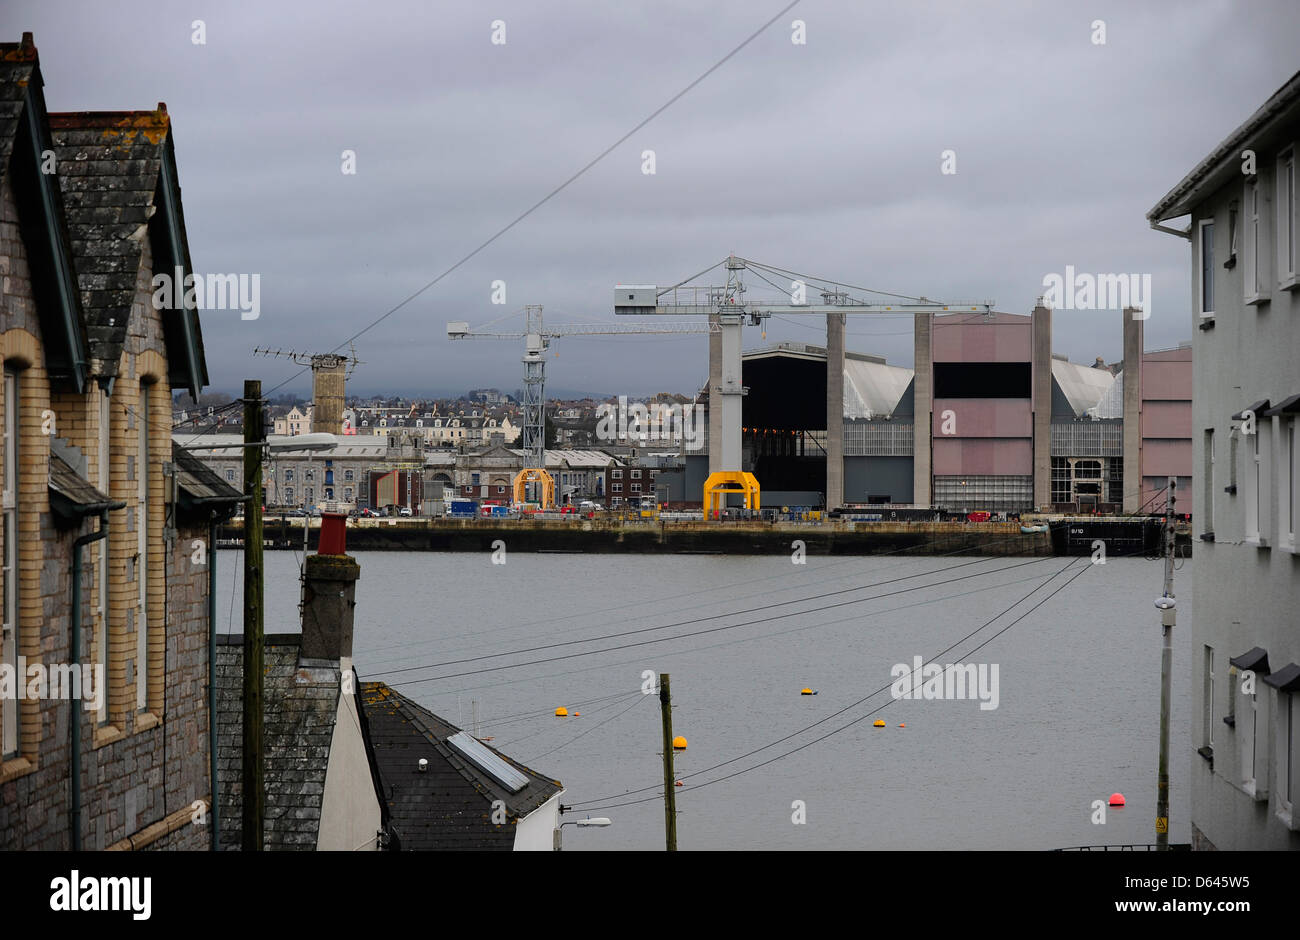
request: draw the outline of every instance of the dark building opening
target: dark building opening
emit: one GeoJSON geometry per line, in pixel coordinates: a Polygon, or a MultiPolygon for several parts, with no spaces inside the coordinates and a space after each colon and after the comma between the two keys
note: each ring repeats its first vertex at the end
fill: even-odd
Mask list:
{"type": "Polygon", "coordinates": [[[935,398],[1032,398],[1032,364],[1028,362],[935,362],[933,368],[935,398]]]}

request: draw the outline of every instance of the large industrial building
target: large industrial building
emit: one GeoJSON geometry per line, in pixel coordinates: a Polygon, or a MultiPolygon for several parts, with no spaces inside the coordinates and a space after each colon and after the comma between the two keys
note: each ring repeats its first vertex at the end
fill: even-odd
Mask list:
{"type": "MultiPolygon", "coordinates": [[[[1191,478],[1191,347],[1143,352],[1144,313],[1131,308],[1122,312],[1123,359],[1114,365],[1073,363],[1051,353],[1052,310],[1040,305],[1030,314],[916,314],[914,368],[900,368],[876,356],[842,351],[836,357],[824,347],[785,342],[743,354],[743,460],[762,485],[762,505],[829,508],[876,506],[942,508],[952,511],[1150,512],[1163,510],[1166,481],[1172,475],[1186,488],[1191,478]]],[[[673,502],[695,503],[718,456],[711,445],[718,432],[711,419],[704,450],[686,455],[682,474],[660,476],[673,502]]],[[[1116,326],[1121,313],[1098,313],[1116,326]]]]}

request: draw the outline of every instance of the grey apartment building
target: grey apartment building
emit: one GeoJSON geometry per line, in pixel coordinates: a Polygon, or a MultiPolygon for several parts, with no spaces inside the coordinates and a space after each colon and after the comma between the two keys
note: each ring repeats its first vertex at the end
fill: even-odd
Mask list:
{"type": "Polygon", "coordinates": [[[1300,642],[1300,558],[1297,554],[1297,420],[1300,415],[1300,282],[1298,278],[1296,160],[1300,145],[1300,77],[1298,73],[1225,139],[1146,214],[1152,227],[1190,240],[1194,314],[1193,441],[1193,522],[1197,537],[1191,619],[1180,621],[1174,642],[1193,644],[1192,738],[1176,759],[1189,759],[1193,845],[1205,849],[1300,849],[1300,642]]]}

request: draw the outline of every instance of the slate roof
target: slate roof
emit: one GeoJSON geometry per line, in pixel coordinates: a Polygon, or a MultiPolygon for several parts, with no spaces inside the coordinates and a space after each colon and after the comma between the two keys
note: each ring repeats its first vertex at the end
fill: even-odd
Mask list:
{"type": "Polygon", "coordinates": [[[235,504],[243,500],[244,494],[223,480],[197,457],[173,440],[173,460],[177,473],[177,480],[181,493],[181,500],[183,507],[193,511],[202,508],[217,509],[219,515],[231,515],[235,509],[235,504]]]}
{"type": "Polygon", "coordinates": [[[101,509],[122,506],[122,502],[112,500],[83,478],[73,467],[57,454],[51,453],[49,459],[49,475],[48,484],[52,505],[61,514],[71,518],[78,518],[101,509]]]}
{"type": "MultiPolygon", "coordinates": [[[[337,662],[299,664],[300,635],[266,635],[264,651],[264,713],[265,849],[270,850],[315,850],[318,836],[324,787],[340,693],[340,669],[337,662]]],[[[218,637],[216,673],[217,681],[218,765],[222,818],[228,821],[222,828],[222,849],[238,848],[241,842],[242,794],[242,728],[243,638],[239,634],[218,637]]]]}
{"type": "Polygon", "coordinates": [[[561,783],[545,777],[490,747],[491,751],[529,778],[528,784],[513,794],[445,742],[461,730],[380,682],[366,682],[359,689],[367,736],[390,830],[401,850],[513,850],[516,824],[563,790],[561,783]],[[501,799],[506,807],[506,824],[494,825],[491,820],[492,802],[501,799]],[[421,772],[417,764],[422,757],[429,762],[427,771],[421,772]]]}
{"type": "Polygon", "coordinates": [[[23,43],[0,43],[0,176],[7,173],[9,158],[18,132],[19,120],[22,114],[29,84],[37,70],[37,52],[30,33],[24,33],[23,43]]]}
{"type": "Polygon", "coordinates": [[[116,376],[133,302],[147,223],[156,210],[154,201],[170,124],[164,103],[153,111],[54,113],[49,116],[58,164],[58,172],[87,323],[89,341],[99,375],[116,376]]]}

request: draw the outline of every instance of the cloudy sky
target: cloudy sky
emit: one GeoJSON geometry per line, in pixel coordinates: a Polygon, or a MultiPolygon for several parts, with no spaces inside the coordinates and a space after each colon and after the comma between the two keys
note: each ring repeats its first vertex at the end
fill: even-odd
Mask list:
{"type": "MultiPolygon", "coordinates": [[[[804,0],[782,14],[789,0],[610,2],[357,2],[86,2],[4,0],[5,39],[35,31],[50,110],[143,109],[165,100],[172,116],[192,255],[196,271],[260,275],[260,317],[243,321],[237,311],[204,311],[203,328],[213,390],[236,391],[246,376],[306,394],[310,383],[289,364],[250,355],[257,344],[327,352],[360,333],[352,392],[413,395],[520,385],[522,342],[447,340],[447,320],[483,324],[539,303],[551,322],[611,321],[614,283],[674,284],[733,253],[778,267],[875,289],[953,300],[994,298],[1000,311],[1028,313],[1050,272],[1149,273],[1153,282],[1148,349],[1191,338],[1189,243],[1148,229],[1144,212],[1299,68],[1300,5],[1291,0],[1021,2],[804,0]],[[775,15],[772,25],[559,193],[377,326],[366,328],[463,259],[690,85],[775,15]],[[505,281],[506,305],[492,304],[492,282],[505,281]],[[943,151],[955,151],[956,173],[941,173],[943,151]],[[792,43],[794,20],[803,20],[806,44],[792,43]],[[343,173],[343,151],[355,151],[355,174],[343,173]],[[654,150],[655,174],[642,172],[645,151],[654,150]],[[492,42],[495,20],[504,21],[504,43],[492,42]],[[194,20],[203,20],[204,44],[195,44],[194,20]]],[[[708,371],[704,336],[566,338],[553,345],[547,384],[553,388],[634,394],[694,390],[708,371]]],[[[1054,349],[1076,361],[1120,358],[1119,312],[1057,310],[1054,349]]],[[[862,315],[849,321],[849,348],[912,365],[910,323],[862,315]]],[[[770,321],[766,340],[822,341],[825,320],[770,321]]],[[[776,296],[755,280],[750,299],[776,296]]],[[[757,329],[747,329],[746,347],[765,343],[757,329]]]]}

